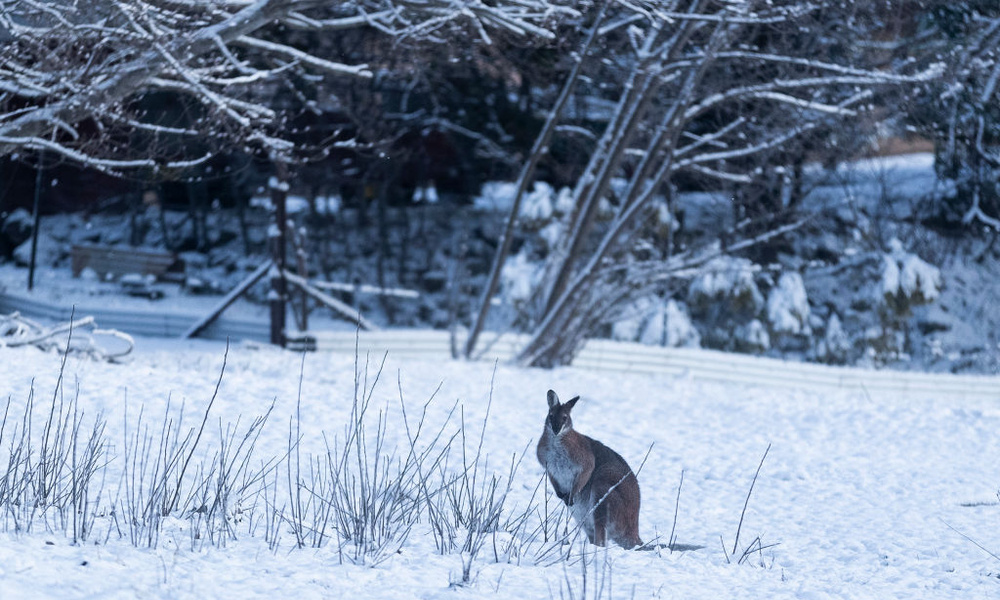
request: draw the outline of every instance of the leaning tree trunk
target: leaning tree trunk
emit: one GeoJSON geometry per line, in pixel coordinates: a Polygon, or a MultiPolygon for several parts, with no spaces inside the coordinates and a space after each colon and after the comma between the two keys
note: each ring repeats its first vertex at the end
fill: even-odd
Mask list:
{"type": "Polygon", "coordinates": [[[693,34],[703,25],[691,19],[667,40],[665,45],[657,48],[659,25],[651,27],[636,67],[620,100],[616,113],[591,159],[584,181],[576,190],[576,208],[562,252],[553,256],[548,277],[552,282],[543,314],[528,343],[518,355],[519,362],[536,366],[551,366],[568,363],[594,323],[596,301],[595,294],[599,295],[598,272],[602,264],[621,249],[642,209],[648,206],[653,190],[669,175],[674,149],[684,125],[683,115],[695,98],[695,90],[707,71],[716,50],[723,42],[728,28],[724,23],[717,24],[705,47],[701,59],[690,67],[674,103],[664,114],[635,171],[620,205],[618,214],[597,248],[579,270],[575,266],[585,258],[583,250],[593,225],[600,199],[607,194],[612,177],[618,170],[653,99],[662,89],[665,67],[676,59],[693,34]]]}
{"type": "Polygon", "coordinates": [[[492,263],[486,286],[480,300],[480,308],[470,330],[464,349],[464,356],[470,359],[483,328],[491,306],[491,301],[499,286],[500,276],[511,246],[518,215],[523,197],[542,157],[548,152],[548,147],[556,128],[561,113],[571,97],[578,81],[584,60],[591,48],[606,14],[608,3],[604,3],[595,19],[594,24],[577,55],[575,63],[533,146],[528,158],[519,175],[512,205],[500,240],[499,247],[492,263]]]}
{"type": "MultiPolygon", "coordinates": [[[[672,13],[669,29],[656,20],[648,25],[634,66],[613,116],[573,194],[575,208],[560,248],[550,254],[539,295],[545,304],[528,342],[516,358],[523,364],[546,366],[568,363],[584,339],[625,294],[615,286],[630,285],[650,292],[653,282],[630,276],[629,242],[659,189],[681,170],[740,185],[755,180],[754,162],[802,134],[859,114],[877,86],[926,83],[940,75],[937,65],[907,74],[821,61],[797,55],[798,47],[778,45],[775,49],[746,49],[741,43],[761,26],[780,23],[788,29],[807,30],[816,23],[805,20],[810,13],[769,9],[767,2],[751,3],[736,10],[693,0],[685,13],[672,13]],[[621,194],[614,218],[596,241],[592,231],[599,202],[608,195],[611,179],[619,173],[627,155],[636,157],[625,191],[621,194]],[[733,80],[734,72],[746,77],[733,80]]],[[[757,243],[787,230],[781,223],[768,223],[757,237],[744,230],[733,232],[730,250],[757,243]]],[[[675,277],[675,259],[658,271],[660,277],[675,277]]]]}

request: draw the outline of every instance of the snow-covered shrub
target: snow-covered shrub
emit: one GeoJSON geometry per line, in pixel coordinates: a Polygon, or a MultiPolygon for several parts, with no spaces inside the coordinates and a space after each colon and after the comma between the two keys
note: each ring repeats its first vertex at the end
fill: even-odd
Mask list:
{"type": "Polygon", "coordinates": [[[693,314],[706,315],[713,312],[712,307],[724,304],[727,311],[734,316],[743,315],[753,318],[764,306],[764,299],[754,280],[754,274],[759,268],[747,259],[724,256],[714,259],[703,268],[703,272],[694,278],[689,289],[687,300],[693,314]]]}
{"type": "MultiPolygon", "coordinates": [[[[294,215],[305,214],[315,208],[316,214],[325,216],[334,215],[340,212],[343,202],[341,197],[337,194],[329,196],[317,196],[311,199],[298,195],[287,195],[285,203],[286,215],[294,215]]],[[[275,207],[269,195],[253,196],[249,201],[249,207],[264,210],[268,212],[275,212],[275,207]]]]}
{"type": "Polygon", "coordinates": [[[565,225],[562,220],[554,220],[539,230],[538,235],[544,242],[547,250],[551,251],[556,248],[561,238],[563,237],[565,225]]]}
{"type": "MultiPolygon", "coordinates": [[[[546,182],[538,181],[523,195],[519,212],[520,225],[526,230],[541,232],[550,249],[554,244],[554,235],[562,231],[560,219],[570,213],[573,208],[573,191],[566,187],[556,190],[546,182]]],[[[491,212],[508,213],[512,207],[517,188],[516,183],[491,181],[484,183],[478,196],[473,198],[473,204],[478,209],[491,212]]]]}
{"type": "Polygon", "coordinates": [[[325,215],[333,215],[339,213],[343,203],[342,198],[338,195],[332,195],[330,196],[321,196],[316,198],[316,207],[318,214],[325,215]]]}
{"type": "Polygon", "coordinates": [[[649,345],[663,345],[669,347],[700,347],[701,338],[685,310],[673,299],[665,301],[658,298],[643,297],[634,301],[612,325],[612,339],[626,341],[636,341],[649,345]]]}
{"type": "Polygon", "coordinates": [[[648,297],[642,297],[635,300],[626,308],[622,312],[611,325],[611,336],[614,340],[634,342],[638,340],[645,323],[654,309],[654,301],[648,297]]]}
{"type": "Polygon", "coordinates": [[[670,347],[688,347],[695,348],[701,345],[701,337],[698,331],[694,326],[688,313],[672,299],[666,304],[664,321],[666,330],[665,335],[666,345],[670,347]]]}
{"type": "Polygon", "coordinates": [[[733,339],[735,350],[750,353],[759,353],[768,350],[771,346],[771,341],[766,327],[759,319],[753,319],[749,323],[740,326],[735,329],[733,339]]]}
{"type": "Polygon", "coordinates": [[[817,343],[815,351],[815,358],[822,362],[837,364],[842,364],[846,362],[851,346],[850,340],[843,328],[841,321],[837,314],[832,313],[827,323],[824,336],[817,343]]]}
{"type": "Polygon", "coordinates": [[[415,203],[438,204],[439,200],[439,195],[433,182],[432,182],[422,187],[418,186],[414,190],[412,197],[412,201],[415,203]]]}
{"type": "Polygon", "coordinates": [[[552,218],[554,210],[554,190],[550,185],[544,182],[536,182],[531,191],[526,194],[522,200],[519,215],[523,223],[530,226],[530,224],[541,224],[547,222],[552,218]]]}
{"type": "Polygon", "coordinates": [[[891,362],[906,359],[909,354],[905,352],[906,342],[906,336],[904,332],[887,326],[873,326],[866,329],[862,335],[865,352],[864,356],[856,363],[865,366],[882,366],[891,362]]]}
{"type": "Polygon", "coordinates": [[[897,238],[890,241],[890,253],[883,256],[881,276],[877,292],[880,303],[889,313],[899,316],[908,316],[912,307],[932,303],[938,299],[942,285],[940,269],[924,261],[914,254],[906,252],[897,238]]]}
{"type": "Polygon", "coordinates": [[[523,251],[508,259],[505,263],[501,273],[501,293],[507,303],[514,306],[519,306],[528,301],[537,285],[542,273],[542,267],[538,264],[530,261],[523,251]]]}
{"type": "Polygon", "coordinates": [[[505,212],[509,211],[512,204],[514,195],[516,191],[516,184],[512,182],[490,181],[482,185],[479,195],[473,198],[473,204],[475,208],[486,211],[505,212]]]}
{"type": "Polygon", "coordinates": [[[654,236],[660,239],[666,239],[671,233],[675,233],[680,229],[680,225],[677,220],[671,212],[666,200],[663,196],[654,197],[653,208],[652,223],[654,236]]]}
{"type": "Polygon", "coordinates": [[[767,301],[767,316],[771,327],[771,331],[778,334],[803,335],[811,335],[811,329],[809,324],[810,310],[808,299],[802,276],[796,272],[787,272],[782,274],[774,288],[770,291],[767,301]]]}
{"type": "Polygon", "coordinates": [[[699,324],[702,334],[702,345],[715,349],[753,352],[770,347],[770,340],[765,327],[763,337],[756,332],[757,325],[751,325],[752,321],[760,319],[765,302],[755,280],[755,273],[760,268],[748,259],[723,256],[708,262],[693,279],[688,289],[687,306],[691,315],[699,324]]]}
{"type": "MultiPolygon", "coordinates": [[[[42,228],[38,236],[36,252],[36,265],[55,265],[69,257],[69,244],[62,243],[55,239],[42,228]]],[[[16,264],[20,266],[26,266],[30,264],[32,240],[29,238],[14,249],[12,255],[16,264]]]]}
{"type": "Polygon", "coordinates": [[[561,187],[557,194],[554,201],[554,210],[559,215],[565,215],[571,212],[574,206],[574,202],[572,190],[568,187],[561,187]]]}
{"type": "Polygon", "coordinates": [[[33,220],[31,214],[23,208],[17,208],[4,218],[0,213],[0,258],[30,238],[33,227],[33,220]]]}

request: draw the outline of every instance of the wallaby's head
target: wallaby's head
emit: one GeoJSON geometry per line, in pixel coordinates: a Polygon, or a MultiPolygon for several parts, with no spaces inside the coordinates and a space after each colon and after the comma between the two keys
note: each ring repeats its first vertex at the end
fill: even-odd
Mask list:
{"type": "Polygon", "coordinates": [[[549,390],[547,394],[547,399],[549,410],[546,422],[546,426],[554,436],[572,429],[572,420],[570,414],[571,411],[579,399],[579,395],[564,403],[560,403],[558,396],[553,390],[549,390]]]}

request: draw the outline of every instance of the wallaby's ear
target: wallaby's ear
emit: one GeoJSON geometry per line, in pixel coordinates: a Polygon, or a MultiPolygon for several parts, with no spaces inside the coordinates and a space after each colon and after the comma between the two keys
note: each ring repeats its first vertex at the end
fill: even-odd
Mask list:
{"type": "Polygon", "coordinates": [[[559,405],[559,399],[557,395],[554,391],[550,389],[547,393],[547,400],[549,408],[551,409],[559,405]]]}
{"type": "Polygon", "coordinates": [[[580,396],[575,396],[563,405],[566,411],[571,411],[572,409],[580,398],[580,396]]]}

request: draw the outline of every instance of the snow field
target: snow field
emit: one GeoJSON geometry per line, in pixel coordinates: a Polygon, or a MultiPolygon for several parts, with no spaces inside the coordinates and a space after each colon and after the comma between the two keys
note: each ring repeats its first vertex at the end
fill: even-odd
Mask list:
{"type": "MultiPolygon", "coordinates": [[[[319,548],[294,549],[294,536],[284,524],[277,548],[269,547],[262,524],[251,537],[249,511],[238,526],[238,540],[193,549],[184,514],[166,518],[157,548],[135,548],[100,517],[92,540],[79,547],[58,527],[15,533],[8,514],[0,548],[0,578],[9,597],[272,597],[277,594],[316,599],[347,595],[369,598],[499,597],[514,598],[582,597],[582,566],[589,565],[586,597],[625,598],[808,597],[987,597],[1000,592],[1000,563],[949,527],[964,533],[995,552],[999,548],[997,489],[1000,484],[1000,405],[988,400],[908,399],[839,392],[709,383],[662,376],[617,376],[570,368],[542,371],[479,363],[402,361],[389,356],[372,396],[371,410],[386,409],[386,444],[406,449],[399,411],[400,387],[411,425],[429,398],[426,429],[434,432],[457,401],[464,414],[469,451],[474,453],[492,388],[492,406],[483,438],[484,474],[506,475],[511,457],[528,449],[516,474],[504,509],[509,516],[528,505],[543,474],[533,454],[545,413],[545,391],[551,387],[564,396],[583,395],[573,417],[576,428],[618,450],[636,470],[648,450],[650,454],[638,475],[643,497],[639,531],[645,540],[669,537],[681,471],[685,473],[676,526],[677,542],[705,546],[692,552],[641,552],[573,546],[569,562],[541,556],[540,544],[520,543],[522,554],[495,561],[492,539],[473,562],[469,585],[452,586],[462,575],[461,553],[438,554],[426,518],[421,518],[399,551],[374,567],[344,564],[334,542],[319,548]],[[740,536],[740,550],[759,536],[764,545],[777,544],[741,564],[727,562],[719,536],[731,552],[741,510],[756,467],[769,442],[771,447],[751,496],[740,536]]],[[[239,420],[241,429],[275,403],[254,452],[260,460],[285,455],[298,401],[301,366],[301,457],[319,456],[350,420],[355,374],[354,357],[331,354],[302,355],[251,346],[234,346],[209,420],[202,449],[209,456],[218,446],[219,428],[239,420]]],[[[193,344],[141,350],[129,365],[111,365],[70,357],[66,370],[67,393],[79,386],[79,405],[86,419],[103,412],[111,444],[105,493],[115,492],[121,462],[125,400],[131,417],[140,406],[154,431],[169,402],[184,405],[183,427],[196,427],[212,394],[225,352],[221,344],[193,344]]],[[[29,349],[0,350],[0,379],[11,399],[10,415],[20,415],[34,380],[38,408],[50,399],[59,371],[59,356],[29,349]]],[[[498,535],[500,554],[508,539],[498,535]]]]}

